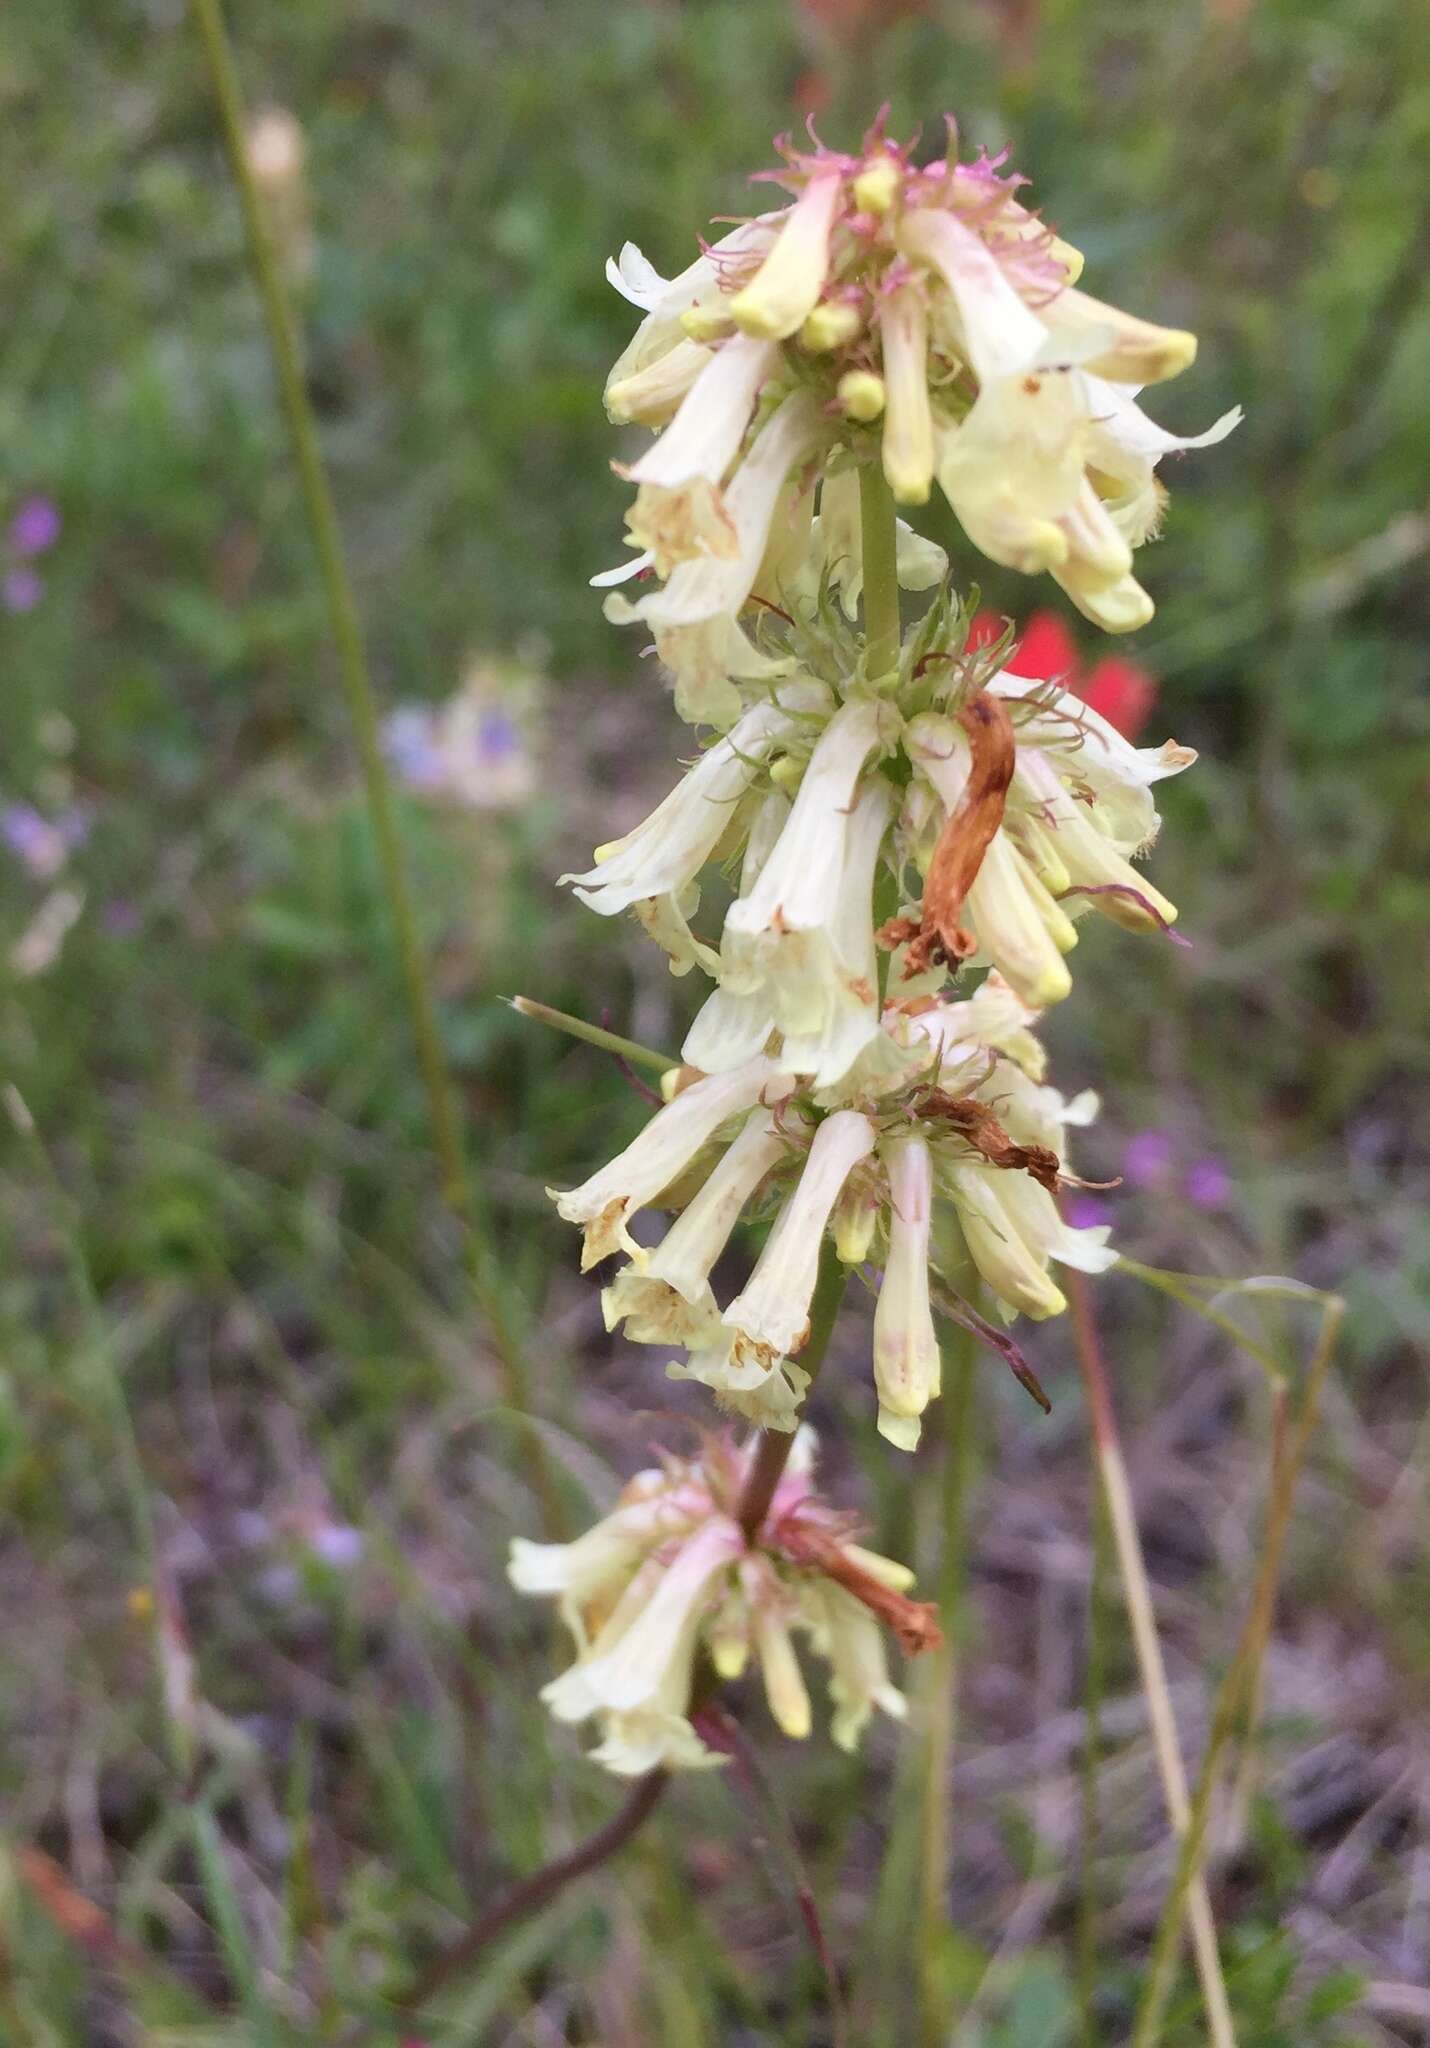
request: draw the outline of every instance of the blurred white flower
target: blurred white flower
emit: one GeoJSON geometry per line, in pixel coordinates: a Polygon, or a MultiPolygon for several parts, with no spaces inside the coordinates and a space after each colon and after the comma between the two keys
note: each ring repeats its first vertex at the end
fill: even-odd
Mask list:
{"type": "Polygon", "coordinates": [[[509,1576],[520,1592],[556,1598],[577,1646],[576,1663],[542,1690],[554,1718],[573,1723],[596,1720],[600,1737],[591,1757],[616,1775],[635,1776],[654,1768],[703,1768],[720,1763],[690,1719],[695,1656],[703,1643],[719,1676],[733,1679],[754,1658],[776,1725],[795,1739],[809,1734],[813,1715],[794,1640],[802,1633],[829,1663],[834,1739],[851,1749],[875,1708],[902,1719],[906,1702],[890,1680],[882,1627],[892,1627],[908,1652],[934,1646],[941,1639],[931,1609],[907,1598],[912,1573],[852,1541],[848,1517],[827,1506],[812,1489],[813,1438],[807,1430],[799,1435],[763,1523],[747,1541],[736,1516],[751,1453],[713,1436],[700,1457],[640,1473],[629,1483],[612,1514],[570,1545],[513,1541],[509,1576]]]}

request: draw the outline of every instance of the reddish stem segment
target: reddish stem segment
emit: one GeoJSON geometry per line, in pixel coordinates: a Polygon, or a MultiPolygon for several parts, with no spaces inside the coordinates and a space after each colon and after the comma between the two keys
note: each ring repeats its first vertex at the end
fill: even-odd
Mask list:
{"type": "Polygon", "coordinates": [[[507,1892],[452,1945],[439,1954],[399,2002],[403,2013],[415,2013],[452,1980],[463,1973],[491,1943],[512,1926],[542,1909],[571,1881],[595,1869],[620,1850],[645,1822],[669,1786],[669,1772],[659,1768],[638,1779],[623,1806],[597,1831],[564,1856],[554,1859],[507,1892]]]}

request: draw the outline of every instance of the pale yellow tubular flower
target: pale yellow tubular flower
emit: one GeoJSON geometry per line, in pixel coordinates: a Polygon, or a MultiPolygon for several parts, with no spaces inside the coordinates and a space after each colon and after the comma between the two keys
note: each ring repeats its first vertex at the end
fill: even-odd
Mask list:
{"type": "Polygon", "coordinates": [[[1125,859],[1098,823],[1097,812],[1064,785],[1050,759],[1029,748],[1019,757],[1016,773],[1019,789],[1031,801],[1034,826],[1048,835],[1066,879],[1063,888],[1108,890],[1089,899],[1093,908],[1135,932],[1169,927],[1177,917],[1176,907],[1125,859]]]}
{"type": "Polygon", "coordinates": [[[926,503],[934,475],[934,439],[928,385],[927,345],[928,333],[927,306],[920,286],[910,282],[897,288],[882,304],[879,315],[885,387],[885,404],[881,451],[882,467],[896,500],[905,503],[926,503]]]}
{"type": "Polygon", "coordinates": [[[772,1568],[764,1557],[751,1556],[741,1567],[741,1579],[750,1615],[754,1647],[770,1712],[780,1730],[791,1739],[807,1739],[812,1727],[811,1702],[791,1636],[786,1601],[772,1568]]]}
{"type": "Polygon", "coordinates": [[[745,436],[757,395],[775,367],[777,346],[736,335],[710,359],[664,434],[624,475],[640,487],[627,521],[630,544],[650,552],[658,575],[668,576],[678,562],[708,553],[730,557],[738,551],[738,537],[719,487],[745,436]]]}
{"type": "Polygon", "coordinates": [[[1047,310],[1047,322],[1057,340],[1066,335],[1080,341],[1087,338],[1100,343],[1105,334],[1108,341],[1093,355],[1078,358],[1088,372],[1113,381],[1139,386],[1164,381],[1184,371],[1196,359],[1197,339],[1191,332],[1166,328],[1133,316],[1070,287],[1060,292],[1047,310]]]}
{"type": "Polygon", "coordinates": [[[852,1753],[875,1707],[896,1720],[907,1718],[907,1701],[891,1682],[882,1632],[868,1609],[837,1585],[825,1584],[819,1588],[819,1618],[815,1645],[831,1662],[829,1691],[835,1710],[831,1726],[832,1740],[844,1751],[852,1753]]]}
{"type": "Polygon", "coordinates": [[[846,843],[864,764],[881,740],[887,708],[873,701],[849,700],[835,713],[817,742],[787,823],[751,891],[730,906],[721,944],[722,984],[739,993],[768,989],[770,1008],[781,1029],[799,1035],[823,1032],[845,993],[834,938],[845,874],[846,843]]]}
{"type": "Polygon", "coordinates": [[[801,391],[788,395],[761,428],[723,491],[724,510],[734,528],[738,544],[733,556],[705,556],[678,562],[666,585],[632,604],[615,592],[606,604],[607,616],[619,622],[643,621],[653,628],[660,657],[675,673],[677,711],[689,721],[730,725],[743,705],[733,674],[748,662],[758,673],[760,661],[739,630],[738,617],[754,587],[787,478],[818,449],[828,433],[815,392],[801,391]]]}
{"type": "Polygon", "coordinates": [[[1086,421],[1069,378],[1053,371],[997,380],[983,389],[963,423],[941,427],[937,436],[938,483],[971,540],[989,558],[1028,575],[1060,568],[1069,559],[1070,543],[1062,523],[1082,485],[1087,442],[1086,421]]]}
{"type": "Polygon", "coordinates": [[[963,1235],[976,1268],[1000,1301],[1038,1321],[1064,1312],[1067,1300],[1048,1274],[1045,1264],[1019,1233],[1007,1204],[1008,1183],[1015,1177],[978,1164],[949,1166],[946,1171],[963,1235]]]}
{"type": "MultiPolygon", "coordinates": [[[[677,894],[699,875],[728,827],[733,804],[742,796],[770,751],[799,728],[797,718],[775,701],[752,706],[724,738],[713,743],[651,815],[629,833],[596,849],[596,865],[585,873],[560,877],[588,907],[605,916],[616,915],[640,900],[677,894]]],[[[815,705],[816,697],[795,695],[795,703],[815,705]]]]}
{"type": "Polygon", "coordinates": [[[923,1410],[940,1389],[940,1357],[929,1294],[929,1260],[933,1189],[932,1166],[927,1142],[915,1133],[885,1137],[878,1153],[887,1173],[889,1192],[888,1250],[875,1313],[873,1334],[874,1374],[879,1400],[878,1427],[880,1434],[903,1450],[914,1450],[919,1440],[923,1410]]]}
{"type": "Polygon", "coordinates": [[[819,1028],[802,1034],[786,1032],[780,1056],[793,1070],[809,1076],[816,1090],[837,1086],[874,1039],[879,1038],[878,959],[873,924],[873,896],[875,877],[893,806],[893,789],[881,778],[871,778],[862,787],[848,823],[839,890],[826,931],[832,964],[825,1018],[819,1028]]]}
{"type": "Polygon", "coordinates": [[[631,1215],[673,1184],[723,1122],[760,1102],[774,1103],[789,1093],[794,1079],[775,1061],[761,1057],[729,1073],[707,1077],[689,1086],[661,1109],[623,1152],[583,1184],[567,1192],[549,1191],[563,1219],[584,1226],[582,1271],[619,1249],[640,1264],[643,1254],[630,1238],[626,1227],[631,1215]]]}
{"type": "Polygon", "coordinates": [[[823,1238],[838,1195],[856,1166],[872,1152],[876,1136],[867,1116],[844,1109],[827,1117],[817,1128],[799,1183],[784,1205],[746,1286],[725,1311],[723,1320],[735,1335],[737,1357],[743,1352],[764,1360],[797,1352],[805,1342],[823,1238]]]}
{"type": "Polygon", "coordinates": [[[741,330],[769,340],[780,340],[794,334],[819,302],[828,272],[830,234],[842,193],[842,173],[837,163],[815,169],[795,203],[785,214],[772,249],[753,278],[729,303],[729,312],[741,330]]]}
{"type": "Polygon", "coordinates": [[[642,1344],[677,1344],[695,1351],[728,1342],[711,1289],[710,1276],[749,1198],[787,1149],[767,1112],[755,1112],[653,1252],[623,1268],[601,1296],[607,1329],[624,1320],[627,1338],[642,1344]]]}
{"type": "Polygon", "coordinates": [[[1128,574],[1110,584],[1078,562],[1070,561],[1050,569],[1053,577],[1079,610],[1094,623],[1111,633],[1124,634],[1138,630],[1151,621],[1155,608],[1149,595],[1132,575],[1128,574]]]}
{"type": "Polygon", "coordinates": [[[713,357],[711,349],[683,339],[651,363],[608,384],[605,394],[605,408],[612,423],[660,426],[671,420],[713,357]]]}

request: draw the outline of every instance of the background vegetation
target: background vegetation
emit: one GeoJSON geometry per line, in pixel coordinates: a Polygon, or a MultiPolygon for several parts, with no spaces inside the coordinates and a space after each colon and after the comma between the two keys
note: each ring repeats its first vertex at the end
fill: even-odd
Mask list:
{"type": "MultiPolygon", "coordinates": [[[[508,1309],[528,1359],[560,1509],[575,1518],[702,1406],[610,1339],[541,1189],[604,1158],[645,1114],[618,1071],[502,1006],[516,988],[659,1045],[677,1044],[694,992],[552,884],[663,788],[682,738],[663,695],[585,587],[619,552],[620,501],[598,389],[631,323],[601,268],[628,235],[672,270],[805,107],[848,143],[887,94],[898,133],[957,109],[966,141],[1006,143],[1104,296],[1201,334],[1202,359],[1153,409],[1189,430],[1241,400],[1243,429],[1177,472],[1169,533],[1147,568],[1160,611],[1132,652],[1161,685],[1151,728],[1202,748],[1201,766],[1168,789],[1158,883],[1183,905],[1190,953],[1100,933],[1051,1038],[1066,1086],[1098,1085],[1106,1107],[1085,1170],[1127,1176],[1107,1209],[1136,1257],[1201,1272],[1281,1271],[1348,1294],[1349,1334],[1301,1494],[1258,1734],[1218,1823],[1214,1886],[1243,2048],[1430,2040],[1430,1520],[1426,1520],[1430,1144],[1424,1024],[1430,733],[1424,689],[1430,316],[1423,293],[1430,57],[1417,9],[1388,0],[970,0],[902,14],[864,4],[245,0],[230,11],[250,98],[294,109],[306,132],[312,261],[301,289],[308,367],[384,703],[438,703],[481,661],[512,778],[484,808],[403,796],[403,823],[508,1309]]],[[[611,1790],[536,1710],[553,1634],[505,1589],[504,1547],[551,1505],[445,1219],[308,539],[194,34],[179,0],[13,0],[0,17],[0,514],[4,514],[0,1065],[33,1116],[41,1151],[7,1125],[0,1163],[0,2036],[35,2045],[345,2041],[351,2021],[509,1882],[610,1810],[611,1790]],[[150,1671],[156,1605],[168,1710],[150,1671]]],[[[965,2044],[1017,2048],[1121,2037],[1169,1862],[1143,1713],[1115,1601],[1106,1615],[1107,1758],[1093,1868],[1097,2001],[1080,2019],[1075,1935],[1091,1527],[1083,1416],[1068,1332],[1037,1337],[1051,1421],[981,1366],[972,1403],[972,1510],[947,1935],[934,1957],[965,2044]]],[[[758,1735],[786,1822],[736,1773],[683,1785],[618,1867],[512,1937],[421,2028],[431,2043],[794,2043],[832,2038],[787,1859],[803,1859],[865,2043],[908,2041],[912,1804],[887,1733],[860,1766],[758,1735]]],[[[1184,1736],[1194,1751],[1255,1563],[1266,1419],[1261,1389],[1223,1337],[1114,1278],[1099,1290],[1184,1736]]],[[[834,1491],[932,1561],[939,1446],[908,1467],[876,1449],[857,1321],[820,1394],[834,1491]]],[[[978,566],[990,605],[1027,612],[1033,593],[978,566]]],[[[1189,1976],[1166,2038],[1203,2040],[1189,1976]]]]}

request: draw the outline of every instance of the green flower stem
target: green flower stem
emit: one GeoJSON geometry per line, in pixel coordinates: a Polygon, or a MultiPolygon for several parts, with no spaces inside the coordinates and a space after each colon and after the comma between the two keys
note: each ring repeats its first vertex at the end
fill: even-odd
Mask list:
{"type": "Polygon", "coordinates": [[[633,1066],[644,1067],[659,1074],[680,1068],[681,1062],[677,1059],[525,996],[517,996],[510,999],[512,1007],[524,1016],[543,1023],[568,1035],[607,1052],[633,1066]]]}
{"type": "Polygon", "coordinates": [[[864,615],[869,676],[882,676],[894,667],[901,647],[901,620],[896,565],[897,528],[894,499],[878,461],[870,461],[859,469],[864,615]]]}
{"type": "Polygon", "coordinates": [[[440,1039],[433,996],[420,941],[389,776],[382,750],[377,706],[336,513],[303,376],[299,333],[246,146],[242,96],[219,0],[192,0],[193,14],[202,41],[228,160],[241,203],[252,271],[261,301],[273,363],[328,607],[340,678],[357,748],[383,883],[398,948],[401,971],[446,1203],[462,1227],[473,1288],[503,1367],[511,1406],[530,1413],[530,1379],[522,1349],[510,1321],[494,1257],[479,1228],[454,1091],[440,1039]]]}
{"type": "MultiPolygon", "coordinates": [[[[752,1539],[765,1518],[794,1444],[795,1431],[762,1430],[738,1507],[738,1519],[748,1541],[752,1539]]],[[[839,1259],[832,1240],[826,1239],[821,1250],[819,1272],[810,1313],[810,1335],[798,1359],[812,1383],[824,1360],[845,1291],[848,1270],[839,1259]]]]}

